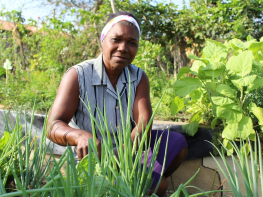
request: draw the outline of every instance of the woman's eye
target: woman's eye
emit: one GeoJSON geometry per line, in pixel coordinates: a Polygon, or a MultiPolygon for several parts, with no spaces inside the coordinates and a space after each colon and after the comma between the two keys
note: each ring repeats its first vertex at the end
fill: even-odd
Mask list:
{"type": "Polygon", "coordinates": [[[132,45],[137,46],[137,43],[135,42],[131,42],[132,45]]]}
{"type": "Polygon", "coordinates": [[[114,41],[119,41],[121,39],[116,38],[111,39],[114,41]]]}

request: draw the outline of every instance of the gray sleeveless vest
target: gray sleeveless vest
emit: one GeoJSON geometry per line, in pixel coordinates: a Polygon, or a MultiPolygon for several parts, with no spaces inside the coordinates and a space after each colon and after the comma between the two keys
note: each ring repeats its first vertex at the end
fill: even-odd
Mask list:
{"type": "MultiPolygon", "coordinates": [[[[102,53],[96,59],[88,60],[81,63],[72,67],[76,69],[78,76],[80,99],[78,107],[69,125],[76,128],[79,128],[88,132],[92,133],[92,128],[90,114],[88,110],[85,105],[88,105],[88,99],[92,110],[92,113],[98,122],[102,121],[101,115],[107,116],[107,123],[111,134],[111,138],[115,147],[115,140],[114,142],[113,131],[116,135],[117,128],[122,126],[119,102],[117,93],[109,80],[102,62],[102,53]],[[104,114],[104,106],[106,109],[106,114],[104,114]]],[[[137,87],[141,79],[143,71],[139,68],[131,64],[124,68],[120,75],[118,79],[117,86],[118,91],[120,95],[123,111],[124,117],[126,121],[128,103],[129,83],[129,75],[130,73],[131,89],[131,108],[130,112],[132,128],[134,127],[133,112],[133,106],[137,87]]],[[[96,125],[96,136],[101,141],[102,137],[96,125]]]]}

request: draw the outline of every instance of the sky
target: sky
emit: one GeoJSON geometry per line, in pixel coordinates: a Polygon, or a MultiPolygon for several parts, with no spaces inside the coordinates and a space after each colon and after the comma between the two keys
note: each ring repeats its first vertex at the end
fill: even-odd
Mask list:
{"type": "MultiPolygon", "coordinates": [[[[45,6],[41,4],[44,0],[0,0],[0,10],[3,10],[3,8],[8,11],[14,10],[18,10],[22,9],[22,16],[26,19],[25,23],[28,23],[28,19],[32,18],[34,20],[39,20],[40,23],[41,19],[45,19],[45,16],[50,15],[48,16],[53,16],[53,12],[54,6],[50,5],[47,5],[45,6]]],[[[183,0],[171,0],[172,3],[173,3],[177,4],[179,9],[183,6],[183,0]]],[[[171,1],[170,0],[165,0],[163,1],[169,3],[171,1]]],[[[67,19],[70,20],[70,18],[67,19]]]]}

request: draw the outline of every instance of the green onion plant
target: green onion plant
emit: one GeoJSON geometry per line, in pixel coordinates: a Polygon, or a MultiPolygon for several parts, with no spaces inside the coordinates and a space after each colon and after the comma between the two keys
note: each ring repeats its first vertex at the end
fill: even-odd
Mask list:
{"type": "Polygon", "coordinates": [[[230,186],[234,196],[237,197],[249,196],[258,197],[263,196],[263,174],[262,155],[262,151],[261,146],[260,139],[257,135],[257,139],[252,143],[249,138],[247,140],[249,144],[249,150],[247,150],[244,140],[240,140],[240,146],[233,140],[231,141],[231,145],[234,149],[236,156],[232,153],[221,143],[222,147],[221,151],[216,147],[215,147],[224,163],[225,169],[219,163],[216,158],[212,155],[217,164],[226,178],[230,186]],[[234,169],[232,170],[229,165],[226,159],[225,152],[226,152],[231,156],[234,169]],[[241,184],[238,178],[239,178],[243,181],[244,189],[243,193],[241,189],[241,184]],[[261,193],[259,193],[259,188],[261,188],[261,193]],[[236,170],[239,169],[240,173],[236,170]],[[257,186],[260,185],[260,187],[257,186]]]}

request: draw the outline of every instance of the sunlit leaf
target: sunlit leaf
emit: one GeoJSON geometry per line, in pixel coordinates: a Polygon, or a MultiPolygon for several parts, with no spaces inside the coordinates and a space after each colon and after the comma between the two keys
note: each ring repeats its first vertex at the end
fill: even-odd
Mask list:
{"type": "Polygon", "coordinates": [[[172,115],[176,115],[176,113],[180,111],[184,106],[184,99],[179,97],[176,97],[172,100],[171,105],[171,113],[172,115]]]}
{"type": "Polygon", "coordinates": [[[230,98],[234,98],[236,97],[236,93],[234,89],[233,89],[228,85],[224,84],[220,84],[216,89],[217,92],[230,98]]]}
{"type": "Polygon", "coordinates": [[[242,109],[238,106],[234,104],[230,104],[232,105],[222,106],[216,106],[216,115],[217,117],[222,119],[226,119],[228,123],[235,123],[239,122],[242,118],[242,109]]]}
{"type": "Polygon", "coordinates": [[[258,123],[259,125],[263,125],[263,108],[259,107],[256,107],[258,106],[254,103],[252,101],[249,105],[249,111],[254,114],[257,118],[258,119],[258,123]]]}
{"type": "Polygon", "coordinates": [[[214,104],[221,106],[228,105],[234,103],[234,101],[232,99],[223,97],[215,96],[211,97],[211,98],[214,104]]]}
{"type": "Polygon", "coordinates": [[[198,123],[199,122],[195,121],[193,122],[192,122],[186,125],[182,125],[182,127],[186,134],[190,136],[194,136],[198,130],[198,123]]]}
{"type": "Polygon", "coordinates": [[[231,80],[233,84],[237,87],[242,87],[247,86],[253,84],[253,83],[255,80],[256,79],[257,75],[250,75],[252,76],[248,76],[240,79],[235,80],[231,80]]]}
{"type": "Polygon", "coordinates": [[[255,79],[251,85],[250,84],[248,88],[247,91],[251,91],[258,88],[258,87],[263,86],[263,78],[258,78],[260,79],[255,79]]]}
{"type": "Polygon", "coordinates": [[[184,74],[191,73],[191,72],[190,68],[186,67],[184,67],[180,69],[177,75],[177,80],[179,80],[184,74]]]}
{"type": "Polygon", "coordinates": [[[192,92],[198,88],[202,87],[202,84],[200,80],[196,78],[192,78],[189,77],[185,78],[175,82],[174,85],[174,89],[176,94],[179,96],[183,97],[187,95],[192,92]]]}
{"type": "Polygon", "coordinates": [[[252,68],[253,59],[253,55],[251,51],[244,51],[239,54],[240,55],[235,56],[231,56],[226,65],[226,68],[231,71],[240,76],[243,77],[251,72],[252,68]]]}

